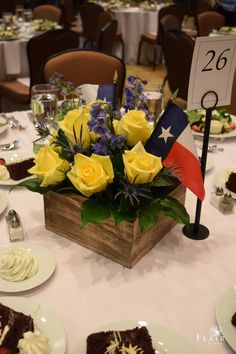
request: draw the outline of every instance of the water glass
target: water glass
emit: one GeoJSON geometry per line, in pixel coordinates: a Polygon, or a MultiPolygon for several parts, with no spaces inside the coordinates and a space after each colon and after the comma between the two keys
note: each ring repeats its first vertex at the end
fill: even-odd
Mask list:
{"type": "Polygon", "coordinates": [[[5,28],[6,29],[12,25],[13,13],[11,12],[3,12],[3,21],[5,28]]]}
{"type": "Polygon", "coordinates": [[[33,19],[33,14],[31,9],[25,9],[23,12],[24,21],[27,23],[30,23],[33,19]]]}
{"type": "Polygon", "coordinates": [[[33,116],[36,122],[43,124],[45,124],[49,127],[51,127],[55,121],[56,116],[57,112],[58,101],[55,89],[51,85],[47,84],[40,84],[32,87],[31,92],[31,107],[33,116]]]}
{"type": "Polygon", "coordinates": [[[154,123],[157,121],[161,114],[163,109],[163,94],[161,89],[157,89],[157,90],[148,91],[144,92],[144,94],[147,98],[147,103],[148,109],[151,114],[153,121],[154,119],[154,123]]]}
{"type": "Polygon", "coordinates": [[[16,18],[18,22],[22,22],[23,21],[24,7],[21,5],[17,5],[15,8],[15,12],[16,18]]]}

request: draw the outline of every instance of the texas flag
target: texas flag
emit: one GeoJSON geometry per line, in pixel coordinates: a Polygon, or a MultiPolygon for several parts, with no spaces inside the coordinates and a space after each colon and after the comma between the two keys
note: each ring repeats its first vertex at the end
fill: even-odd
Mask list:
{"type": "Polygon", "coordinates": [[[76,90],[78,90],[82,96],[82,97],[85,101],[86,104],[90,103],[90,102],[98,99],[103,100],[107,102],[111,102],[114,106],[114,104],[116,100],[116,84],[112,83],[113,84],[98,84],[100,85],[92,84],[85,84],[78,86],[76,90]]]}
{"type": "Polygon", "coordinates": [[[146,151],[157,156],[162,157],[162,162],[165,167],[173,169],[176,176],[180,181],[183,184],[193,192],[200,200],[204,200],[205,193],[203,180],[196,148],[190,126],[186,115],[178,106],[171,102],[169,102],[166,109],[162,115],[145,147],[146,151]]]}

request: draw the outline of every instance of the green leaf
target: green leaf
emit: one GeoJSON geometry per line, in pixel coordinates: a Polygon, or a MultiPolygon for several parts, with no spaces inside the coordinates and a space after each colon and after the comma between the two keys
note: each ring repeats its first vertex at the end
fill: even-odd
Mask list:
{"type": "Polygon", "coordinates": [[[118,211],[115,207],[111,207],[111,213],[114,218],[116,227],[120,222],[125,221],[130,222],[134,222],[136,220],[137,216],[137,215],[136,211],[132,210],[125,213],[121,212],[123,211],[118,211]]]}
{"type": "Polygon", "coordinates": [[[81,210],[81,227],[88,223],[98,224],[102,222],[102,221],[110,216],[110,210],[109,206],[105,203],[102,204],[100,200],[94,199],[88,199],[82,203],[81,210]]]}
{"type": "Polygon", "coordinates": [[[195,123],[200,122],[202,118],[202,114],[199,114],[199,112],[195,110],[190,110],[186,112],[186,113],[188,117],[189,124],[192,125],[195,123]]]}
{"type": "Polygon", "coordinates": [[[159,175],[153,180],[151,186],[158,187],[173,186],[179,184],[179,181],[175,178],[177,177],[166,175],[159,175]]]}
{"type": "Polygon", "coordinates": [[[179,223],[182,223],[186,225],[189,224],[190,221],[189,216],[184,206],[179,202],[175,199],[169,196],[164,199],[161,200],[160,205],[160,213],[171,217],[179,223]]]}
{"type": "Polygon", "coordinates": [[[139,223],[141,231],[142,232],[153,225],[157,220],[160,214],[160,206],[157,200],[156,201],[150,204],[146,207],[145,208],[140,210],[139,215],[139,223]]]}

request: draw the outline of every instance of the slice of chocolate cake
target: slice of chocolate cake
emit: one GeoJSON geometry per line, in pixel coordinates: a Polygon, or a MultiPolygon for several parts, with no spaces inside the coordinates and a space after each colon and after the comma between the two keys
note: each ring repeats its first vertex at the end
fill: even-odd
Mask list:
{"type": "Polygon", "coordinates": [[[236,172],[231,172],[229,176],[228,181],[226,183],[226,188],[232,192],[236,193],[236,172]]]}
{"type": "Polygon", "coordinates": [[[231,321],[232,325],[236,327],[236,311],[232,317],[231,321]]]}
{"type": "Polygon", "coordinates": [[[23,334],[28,331],[34,331],[34,326],[32,317],[16,311],[0,303],[0,323],[1,343],[0,348],[6,348],[11,350],[12,352],[17,353],[18,351],[17,347],[19,339],[23,338],[23,334]]]}
{"type": "Polygon", "coordinates": [[[7,168],[10,175],[10,178],[14,180],[18,180],[22,179],[31,175],[32,174],[28,173],[28,169],[30,169],[34,164],[34,159],[32,158],[28,158],[30,159],[23,160],[23,161],[6,164],[6,168],[7,168]]]}
{"type": "Polygon", "coordinates": [[[138,327],[129,330],[119,331],[110,331],[94,333],[89,335],[87,339],[87,354],[111,354],[130,353],[130,352],[140,354],[155,354],[152,344],[152,340],[146,327],[138,327]]]}

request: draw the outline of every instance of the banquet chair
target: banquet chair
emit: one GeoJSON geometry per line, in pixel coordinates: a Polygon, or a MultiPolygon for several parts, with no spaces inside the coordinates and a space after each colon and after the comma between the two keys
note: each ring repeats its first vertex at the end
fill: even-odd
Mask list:
{"type": "Polygon", "coordinates": [[[0,82],[0,96],[7,100],[8,102],[13,104],[17,106],[17,109],[25,109],[30,102],[30,93],[32,85],[43,83],[44,81],[42,74],[42,67],[46,58],[56,53],[69,49],[78,48],[79,44],[79,39],[76,33],[67,30],[59,29],[55,30],[48,31],[31,38],[27,44],[27,54],[29,65],[30,83],[30,87],[24,84],[17,80],[11,81],[6,81],[0,82]]]}
{"type": "MultiPolygon", "coordinates": [[[[178,5],[169,5],[161,8],[158,13],[158,23],[157,34],[147,33],[142,34],[139,42],[137,60],[137,64],[140,64],[140,60],[142,47],[144,43],[154,46],[153,59],[153,69],[154,71],[156,66],[157,46],[162,46],[162,32],[160,22],[161,24],[161,19],[166,15],[172,15],[174,16],[178,19],[180,26],[184,18],[185,13],[184,8],[178,5]]],[[[162,48],[161,50],[160,61],[162,60],[162,48]]]]}
{"type": "Polygon", "coordinates": [[[198,35],[201,36],[207,36],[211,33],[213,29],[217,30],[224,26],[225,20],[223,15],[219,13],[212,11],[208,11],[202,13],[197,16],[197,21],[198,35]]]}
{"type": "Polygon", "coordinates": [[[43,73],[45,82],[49,82],[51,76],[56,72],[63,74],[65,80],[73,82],[76,87],[83,84],[109,84],[113,83],[115,71],[117,74],[117,84],[116,97],[121,101],[122,99],[126,70],[124,62],[120,59],[114,56],[94,50],[76,49],[78,50],[70,50],[53,56],[46,61],[43,69],[43,73]]]}
{"type": "Polygon", "coordinates": [[[39,5],[41,6],[34,7],[33,10],[33,18],[36,19],[43,19],[58,23],[59,23],[61,19],[62,13],[61,9],[55,6],[51,5],[39,5]]]}
{"type": "Polygon", "coordinates": [[[117,20],[113,19],[100,29],[97,34],[95,49],[99,51],[102,51],[109,54],[112,54],[113,52],[114,47],[116,38],[117,29],[118,25],[117,20]]]}
{"type": "Polygon", "coordinates": [[[83,46],[85,49],[88,44],[92,47],[94,42],[95,44],[97,34],[98,18],[100,14],[104,11],[103,7],[95,3],[85,2],[79,6],[79,11],[82,23],[82,28],[72,27],[70,28],[74,31],[80,36],[78,37],[83,37],[85,40],[83,46]]]}
{"type": "MultiPolygon", "coordinates": [[[[97,41],[100,34],[101,29],[104,28],[105,25],[117,19],[115,18],[114,14],[110,11],[104,11],[100,13],[98,19],[97,30],[96,43],[95,48],[99,49],[97,41]]],[[[125,56],[124,49],[124,42],[122,37],[122,33],[117,31],[116,29],[115,38],[114,40],[116,44],[117,43],[119,42],[121,46],[121,57],[123,61],[124,59],[124,54],[125,56]]],[[[116,27],[114,22],[112,26],[111,24],[107,30],[106,28],[106,33],[104,37],[108,39],[109,39],[108,30],[110,27],[110,32],[112,32],[111,29],[111,27],[116,27]]],[[[117,28],[118,30],[118,23],[116,20],[117,24],[117,28]]],[[[109,50],[110,51],[104,50],[111,53],[111,51],[109,50]]]]}
{"type": "Polygon", "coordinates": [[[62,22],[64,26],[65,29],[69,29],[74,26],[75,28],[76,26],[76,18],[74,15],[73,4],[73,0],[65,0],[61,3],[62,13],[62,22]]]}
{"type": "Polygon", "coordinates": [[[163,33],[163,48],[166,68],[167,70],[167,78],[170,90],[173,92],[179,89],[178,93],[178,97],[184,99],[182,100],[187,100],[189,79],[192,59],[194,47],[194,40],[182,31],[180,30],[171,30],[163,33]]]}

